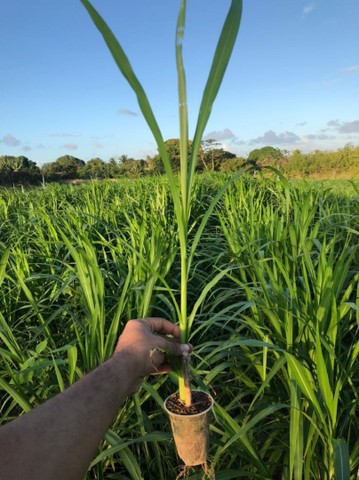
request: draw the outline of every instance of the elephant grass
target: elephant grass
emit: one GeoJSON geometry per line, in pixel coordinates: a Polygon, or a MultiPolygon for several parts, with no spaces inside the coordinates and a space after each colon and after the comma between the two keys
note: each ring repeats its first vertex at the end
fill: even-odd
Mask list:
{"type": "MultiPolygon", "coordinates": [[[[211,464],[217,478],[287,479],[356,480],[359,466],[358,383],[359,268],[358,236],[359,228],[359,204],[356,197],[336,194],[322,186],[307,185],[296,188],[286,181],[244,177],[232,183],[213,210],[197,248],[189,281],[188,311],[196,310],[196,321],[192,323],[191,340],[197,347],[193,355],[193,384],[210,391],[215,398],[215,419],[211,427],[211,464]],[[204,290],[216,276],[220,276],[198,303],[204,290]]],[[[0,192],[7,208],[3,210],[0,234],[0,418],[3,423],[34,407],[65,388],[112,353],[117,334],[129,317],[148,309],[155,316],[166,312],[175,320],[174,300],[180,297],[181,263],[169,186],[161,179],[134,180],[73,186],[48,185],[45,189],[0,192]]],[[[172,387],[172,381],[157,378],[148,380],[132,402],[129,398],[108,432],[88,473],[87,479],[121,476],[133,479],[175,478],[177,462],[161,406],[172,387]]],[[[193,204],[191,224],[205,212],[227,180],[224,175],[198,177],[194,185],[197,197],[193,204]]],[[[189,234],[191,242],[197,235],[198,223],[189,234]]],[[[189,478],[201,478],[194,471],[189,478]]]]}
{"type": "MultiPolygon", "coordinates": [[[[188,234],[191,227],[189,223],[192,209],[195,172],[198,153],[204,131],[234,47],[240,25],[242,10],[242,0],[232,0],[216,48],[201,103],[190,156],[188,156],[188,112],[186,79],[182,51],[186,18],[187,0],[181,0],[177,23],[175,41],[175,50],[178,84],[179,126],[180,150],[180,169],[179,186],[176,180],[163,137],[145,92],[120,44],[113,34],[104,20],[88,0],[81,0],[84,6],[101,34],[117,65],[123,75],[136,95],[139,106],[156,142],[165,170],[173,202],[180,248],[181,265],[180,302],[174,301],[180,330],[180,338],[182,343],[188,343],[195,312],[188,313],[188,283],[191,270],[192,262],[201,233],[211,212],[204,216],[202,222],[203,227],[198,232],[198,237],[189,245],[188,234]]],[[[181,400],[187,405],[191,405],[191,391],[189,381],[185,376],[186,369],[184,365],[182,369],[178,371],[179,393],[181,400]]]]}

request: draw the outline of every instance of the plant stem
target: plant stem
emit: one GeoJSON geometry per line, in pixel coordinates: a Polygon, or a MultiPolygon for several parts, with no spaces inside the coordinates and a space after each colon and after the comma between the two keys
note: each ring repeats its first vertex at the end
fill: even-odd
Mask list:
{"type": "Polygon", "coordinates": [[[184,386],[184,402],[186,406],[191,406],[192,404],[192,395],[190,383],[190,354],[188,353],[184,353],[182,357],[182,361],[184,386]]]}
{"type": "MultiPolygon", "coordinates": [[[[187,290],[188,276],[187,272],[188,268],[187,247],[187,231],[182,231],[180,235],[181,265],[181,298],[180,311],[181,317],[179,322],[180,326],[180,339],[181,343],[187,343],[188,339],[188,330],[187,307],[187,290]]],[[[185,357],[184,355],[182,364],[183,366],[181,374],[179,376],[179,393],[181,401],[185,403],[189,407],[191,404],[191,394],[188,394],[188,388],[190,392],[190,384],[188,374],[186,379],[185,361],[185,357]]],[[[184,229],[187,230],[187,224],[184,229]]]]}
{"type": "MultiPolygon", "coordinates": [[[[180,244],[181,264],[181,286],[180,317],[179,321],[181,334],[181,343],[187,343],[189,335],[187,306],[188,272],[189,267],[187,250],[188,248],[188,228],[190,209],[190,201],[187,189],[188,185],[188,180],[187,180],[189,168],[188,163],[188,116],[185,72],[183,63],[182,46],[184,34],[186,11],[186,0],[181,0],[180,10],[178,17],[176,33],[176,57],[178,80],[179,115],[180,131],[180,190],[181,206],[180,217],[178,220],[178,228],[180,244]]],[[[179,394],[182,401],[187,406],[191,406],[191,396],[189,372],[189,360],[184,355],[182,372],[179,376],[179,394]]]]}

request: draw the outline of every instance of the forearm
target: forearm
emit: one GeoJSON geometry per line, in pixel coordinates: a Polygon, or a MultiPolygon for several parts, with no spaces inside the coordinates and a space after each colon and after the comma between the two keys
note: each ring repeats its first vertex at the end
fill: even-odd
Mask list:
{"type": "Polygon", "coordinates": [[[4,479],[51,480],[80,480],[84,476],[100,442],[102,437],[111,424],[126,396],[134,391],[138,382],[138,375],[136,364],[127,352],[118,352],[109,360],[64,392],[46,403],[0,429],[0,479],[4,479]]]}

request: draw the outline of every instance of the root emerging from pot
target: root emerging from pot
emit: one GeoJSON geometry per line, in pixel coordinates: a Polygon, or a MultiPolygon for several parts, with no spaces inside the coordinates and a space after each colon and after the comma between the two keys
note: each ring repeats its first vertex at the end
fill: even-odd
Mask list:
{"type": "MultiPolygon", "coordinates": [[[[202,480],[215,480],[215,474],[212,468],[210,467],[209,466],[207,462],[202,466],[203,469],[203,473],[202,480]]],[[[176,480],[185,480],[189,478],[189,476],[193,469],[193,467],[185,466],[183,466],[179,472],[179,473],[176,478],[176,480]]]]}

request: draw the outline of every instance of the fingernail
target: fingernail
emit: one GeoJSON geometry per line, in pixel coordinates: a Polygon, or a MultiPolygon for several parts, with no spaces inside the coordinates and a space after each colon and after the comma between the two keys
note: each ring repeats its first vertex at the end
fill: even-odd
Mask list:
{"type": "Polygon", "coordinates": [[[182,354],[183,353],[190,353],[191,349],[189,345],[187,344],[181,344],[180,346],[182,354]]]}

